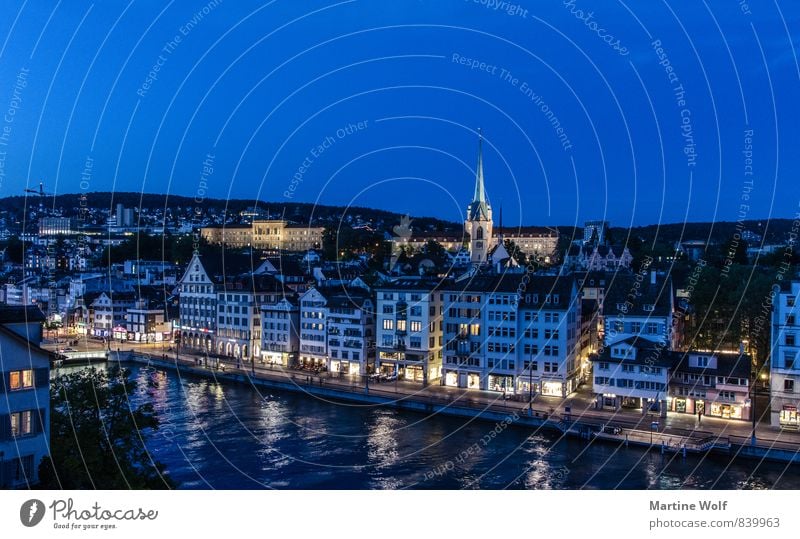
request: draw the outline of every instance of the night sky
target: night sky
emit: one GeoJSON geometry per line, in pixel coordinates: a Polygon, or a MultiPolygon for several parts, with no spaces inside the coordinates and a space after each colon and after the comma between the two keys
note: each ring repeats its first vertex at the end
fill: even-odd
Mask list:
{"type": "Polygon", "coordinates": [[[502,2],[494,0],[208,1],[3,1],[0,40],[0,196],[20,195],[27,184],[59,193],[111,190],[365,206],[461,221],[472,194],[479,128],[483,129],[486,186],[497,219],[502,204],[505,225],[568,225],[602,217],[617,225],[794,217],[800,200],[798,172],[800,6],[795,1],[607,1],[569,0],[502,2]]]}

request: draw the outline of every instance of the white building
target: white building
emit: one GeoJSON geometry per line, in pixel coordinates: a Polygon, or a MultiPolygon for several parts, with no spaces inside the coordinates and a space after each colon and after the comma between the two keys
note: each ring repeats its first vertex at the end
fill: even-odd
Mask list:
{"type": "Polygon", "coordinates": [[[49,367],[50,353],[40,348],[44,316],[38,308],[33,306],[17,307],[3,306],[0,310],[0,397],[0,488],[24,488],[38,482],[38,468],[42,458],[49,454],[50,431],[49,390],[49,367]]]}
{"type": "Polygon", "coordinates": [[[581,304],[574,281],[571,277],[501,274],[497,275],[479,275],[445,288],[444,323],[445,346],[443,372],[445,386],[478,389],[525,395],[536,394],[565,396],[576,390],[582,379],[583,368],[579,352],[580,314],[581,304]]]}
{"type": "Polygon", "coordinates": [[[603,318],[604,345],[609,346],[632,337],[640,337],[656,343],[668,350],[678,349],[681,341],[682,326],[680,316],[676,316],[674,305],[674,296],[671,278],[652,271],[642,271],[632,276],[619,273],[608,279],[602,302],[601,310],[603,318]]]}
{"type": "Polygon", "coordinates": [[[280,298],[277,302],[261,304],[262,329],[261,333],[262,339],[261,350],[262,362],[264,363],[286,367],[292,366],[297,362],[300,345],[299,330],[299,302],[297,297],[295,295],[280,298]]]}
{"type": "Polygon", "coordinates": [[[128,309],[134,308],[136,301],[135,293],[129,292],[112,292],[103,292],[89,305],[91,325],[90,334],[97,337],[123,339],[127,339],[126,317],[128,309]]]}
{"type": "Polygon", "coordinates": [[[665,417],[667,410],[668,387],[670,378],[670,370],[673,365],[673,357],[670,351],[647,339],[634,337],[630,337],[606,346],[600,354],[593,357],[593,391],[595,395],[597,408],[605,408],[617,411],[623,408],[639,409],[644,413],[655,410],[665,417]]]}
{"type": "Polygon", "coordinates": [[[166,318],[165,309],[148,306],[147,300],[138,300],[133,308],[128,309],[125,323],[128,335],[128,340],[139,342],[162,342],[171,340],[172,328],[166,318]]]}
{"type": "Polygon", "coordinates": [[[328,369],[332,372],[355,375],[364,375],[374,372],[375,348],[374,343],[375,335],[375,311],[374,302],[369,291],[353,287],[349,288],[337,287],[331,290],[323,289],[327,297],[327,327],[329,360],[328,369]]]}
{"type": "Polygon", "coordinates": [[[187,348],[209,352],[213,350],[214,336],[216,331],[217,317],[217,297],[215,289],[215,283],[205,266],[210,261],[202,259],[196,252],[189,263],[186,270],[178,283],[179,300],[179,323],[176,329],[180,331],[180,345],[187,348]]]}
{"type": "Polygon", "coordinates": [[[321,368],[327,365],[328,356],[327,339],[327,298],[316,288],[311,288],[300,296],[300,343],[299,366],[310,368],[321,368]]]}
{"type": "Polygon", "coordinates": [[[395,375],[402,379],[421,383],[425,385],[439,380],[442,375],[443,323],[443,312],[444,292],[438,289],[439,282],[420,279],[401,278],[396,281],[376,287],[377,304],[376,315],[376,343],[377,349],[376,370],[384,374],[395,375]]]}
{"type": "Polygon", "coordinates": [[[215,349],[217,354],[249,361],[262,356],[262,316],[261,306],[268,304],[275,304],[287,297],[294,297],[294,292],[284,288],[283,284],[270,274],[261,274],[226,280],[224,284],[217,285],[217,325],[215,343],[215,349]]]}
{"type": "Polygon", "coordinates": [[[800,294],[800,281],[782,281],[779,293],[773,299],[771,327],[770,387],[771,407],[771,422],[772,426],[790,429],[800,429],[800,360],[797,355],[800,350],[800,326],[798,319],[797,299],[800,294]]]}

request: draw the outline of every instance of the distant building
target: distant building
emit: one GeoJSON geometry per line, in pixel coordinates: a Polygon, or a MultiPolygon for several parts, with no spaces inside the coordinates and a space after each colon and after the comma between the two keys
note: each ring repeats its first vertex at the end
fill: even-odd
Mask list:
{"type": "Polygon", "coordinates": [[[42,327],[45,317],[37,307],[29,306],[10,307],[3,305],[0,309],[0,397],[0,488],[27,488],[39,482],[38,469],[41,459],[48,455],[50,442],[49,377],[50,353],[39,347],[42,336],[42,327]]]}
{"type": "Polygon", "coordinates": [[[292,224],[285,220],[270,219],[272,220],[254,220],[251,225],[241,226],[225,226],[205,227],[201,228],[201,236],[211,244],[223,244],[230,247],[237,248],[250,247],[263,250],[279,250],[303,252],[313,249],[318,249],[322,247],[324,227],[312,227],[304,225],[292,224]]]}
{"type": "Polygon", "coordinates": [[[773,299],[771,322],[770,392],[771,404],[771,426],[789,429],[800,429],[800,356],[800,327],[798,301],[800,294],[800,281],[782,281],[779,292],[773,299]]]}
{"type": "Polygon", "coordinates": [[[41,217],[39,220],[39,236],[43,237],[62,236],[78,234],[77,220],[66,217],[41,217]]]}
{"type": "Polygon", "coordinates": [[[584,243],[590,243],[593,239],[600,244],[605,243],[606,237],[606,232],[610,225],[608,221],[600,220],[595,220],[593,221],[586,221],[584,225],[584,232],[583,239],[584,243]]]}
{"type": "Polygon", "coordinates": [[[300,345],[299,332],[299,304],[297,295],[281,297],[277,302],[268,303],[261,305],[262,330],[261,335],[262,339],[261,350],[262,362],[273,365],[278,365],[289,368],[297,363],[300,345]]]}

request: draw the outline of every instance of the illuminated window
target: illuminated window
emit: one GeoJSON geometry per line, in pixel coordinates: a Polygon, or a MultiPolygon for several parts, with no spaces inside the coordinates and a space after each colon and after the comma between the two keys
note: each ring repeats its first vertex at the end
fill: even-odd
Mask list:
{"type": "Polygon", "coordinates": [[[480,334],[480,324],[471,324],[470,327],[470,334],[474,336],[479,336],[480,334]]]}
{"type": "Polygon", "coordinates": [[[32,410],[10,414],[11,426],[11,433],[12,437],[17,437],[29,435],[33,433],[33,424],[32,417],[33,419],[32,410]]]}
{"type": "Polygon", "coordinates": [[[33,387],[33,371],[29,369],[28,370],[16,371],[11,371],[9,374],[10,381],[9,386],[11,390],[18,390],[33,387]]]}
{"type": "Polygon", "coordinates": [[[383,329],[386,330],[390,330],[394,329],[394,321],[390,319],[384,319],[383,322],[383,329]]]}
{"type": "Polygon", "coordinates": [[[406,320],[397,320],[397,330],[400,331],[405,331],[406,329],[406,320]]]}

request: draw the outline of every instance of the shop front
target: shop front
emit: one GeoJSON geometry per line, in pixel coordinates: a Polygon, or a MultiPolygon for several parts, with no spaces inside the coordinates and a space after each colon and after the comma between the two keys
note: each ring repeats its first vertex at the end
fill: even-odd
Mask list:
{"type": "Polygon", "coordinates": [[[743,410],[743,406],[735,403],[721,403],[715,402],[711,403],[709,416],[718,417],[725,419],[744,419],[743,410]]]}
{"type": "Polygon", "coordinates": [[[506,393],[513,393],[514,391],[513,376],[507,375],[489,375],[488,380],[488,388],[490,391],[494,391],[506,393]]]}
{"type": "Polygon", "coordinates": [[[407,365],[405,366],[401,366],[399,370],[398,377],[403,380],[417,382],[421,383],[424,382],[424,370],[422,366],[418,365],[407,365]]]}
{"type": "Polygon", "coordinates": [[[469,389],[480,389],[480,373],[467,373],[466,378],[466,387],[469,389]]]}
{"type": "Polygon", "coordinates": [[[444,378],[444,385],[450,387],[458,387],[458,381],[459,375],[457,371],[446,371],[444,378]]]}
{"type": "Polygon", "coordinates": [[[780,422],[780,427],[785,428],[791,428],[796,429],[800,428],[800,416],[798,413],[797,407],[792,405],[784,405],[781,410],[779,418],[780,422]]]}
{"type": "Polygon", "coordinates": [[[559,381],[542,381],[542,387],[541,394],[545,396],[558,396],[560,397],[565,396],[564,386],[563,382],[559,381]]]}

